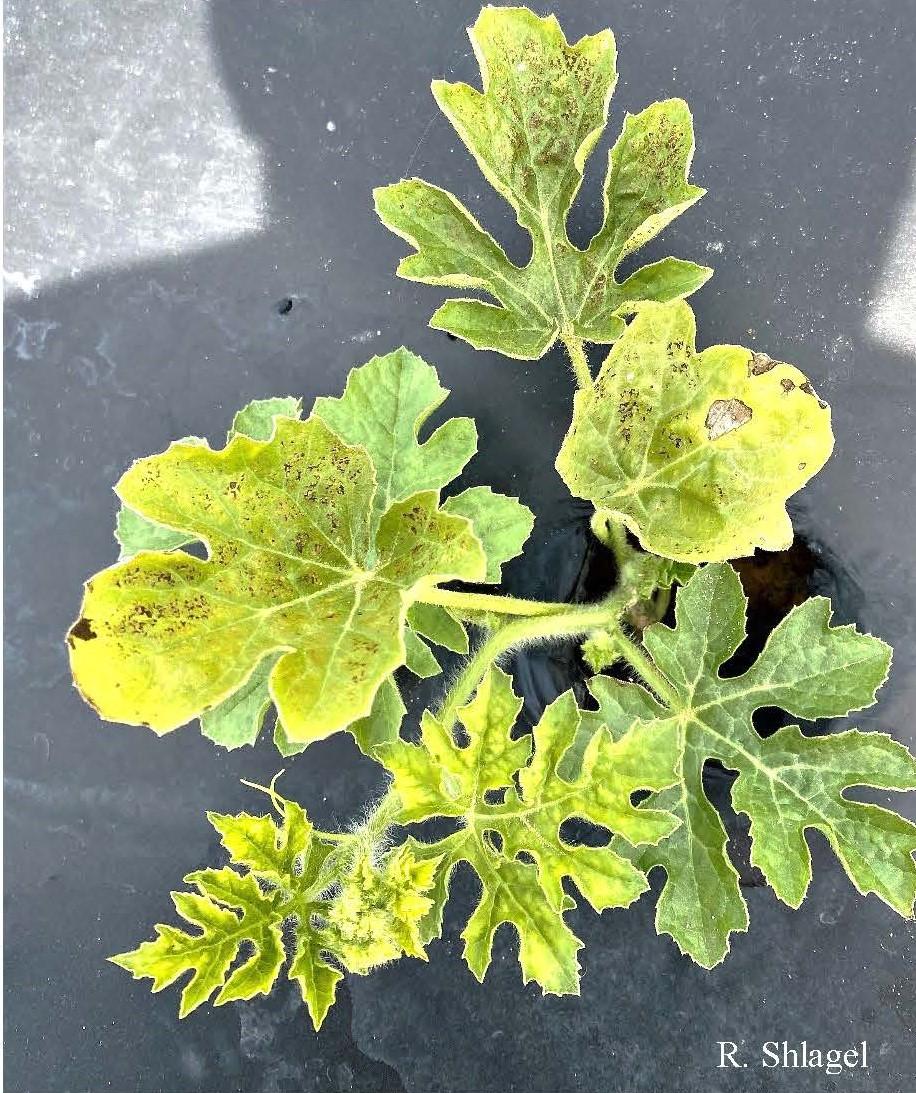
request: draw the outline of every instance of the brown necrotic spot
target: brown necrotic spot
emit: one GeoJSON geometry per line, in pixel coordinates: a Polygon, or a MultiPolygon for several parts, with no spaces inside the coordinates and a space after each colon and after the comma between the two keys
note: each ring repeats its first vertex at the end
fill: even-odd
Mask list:
{"type": "Polygon", "coordinates": [[[790,378],[784,378],[780,380],[780,384],[782,388],[786,393],[790,392],[795,389],[795,384],[790,378]]]}
{"type": "Polygon", "coordinates": [[[709,439],[714,440],[744,425],[752,419],[752,409],[740,400],[735,398],[726,400],[716,400],[711,404],[706,418],[705,425],[709,439]]]}
{"type": "Polygon", "coordinates": [[[92,628],[90,621],[86,617],[81,617],[72,627],[68,636],[69,637],[71,646],[73,646],[73,639],[85,641],[95,639],[98,635],[92,628]]]}
{"type": "Polygon", "coordinates": [[[764,353],[756,353],[752,353],[751,359],[748,364],[748,372],[750,376],[759,376],[771,370],[776,366],[777,362],[764,353]]]}
{"type": "Polygon", "coordinates": [[[827,403],[819,399],[813,387],[810,382],[807,381],[799,386],[799,390],[808,395],[817,399],[820,408],[823,409],[827,408],[827,403]]]}

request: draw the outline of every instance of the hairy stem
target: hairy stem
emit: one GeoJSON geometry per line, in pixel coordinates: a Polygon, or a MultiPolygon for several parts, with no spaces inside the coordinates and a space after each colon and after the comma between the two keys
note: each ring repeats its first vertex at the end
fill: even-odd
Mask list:
{"type": "Polygon", "coordinates": [[[591,532],[607,547],[614,553],[619,568],[622,566],[626,558],[634,553],[633,549],[627,541],[626,530],[622,522],[616,518],[608,511],[599,509],[593,513],[590,523],[591,532]]]}
{"type": "MultiPolygon", "coordinates": [[[[491,620],[500,613],[510,616],[498,622],[469,659],[445,697],[436,717],[426,723],[425,732],[441,732],[444,743],[452,744],[459,712],[471,699],[491,666],[510,651],[530,643],[586,634],[597,629],[609,630],[619,637],[621,654],[665,702],[674,701],[674,692],[648,658],[624,636],[620,620],[658,564],[658,559],[632,550],[626,543],[626,552],[619,560],[620,571],[618,585],[611,594],[597,604],[581,605],[546,603],[489,595],[433,590],[422,601],[446,606],[457,614],[467,613],[491,620]]],[[[336,848],[328,861],[335,867],[337,857],[354,838],[365,838],[371,827],[371,837],[377,841],[383,837],[385,829],[398,823],[400,802],[395,792],[389,788],[365,823],[351,833],[317,833],[319,837],[344,845],[336,848]]]]}
{"type": "Polygon", "coordinates": [[[582,606],[565,605],[564,610],[553,612],[547,615],[524,618],[505,623],[488,636],[467,663],[444,700],[437,719],[445,733],[451,734],[460,709],[470,700],[491,665],[514,648],[533,642],[585,634],[592,630],[615,625],[634,597],[634,584],[628,580],[598,604],[582,606]]]}
{"type": "Polygon", "coordinates": [[[616,646],[621,657],[644,681],[666,706],[672,708],[677,705],[678,697],[673,687],[650,659],[641,646],[633,641],[620,629],[616,636],[616,646]]]}
{"type": "Polygon", "coordinates": [[[583,341],[571,333],[561,333],[561,339],[567,351],[576,379],[578,387],[587,391],[593,387],[593,380],[588,361],[584,348],[583,341]]]}
{"type": "Polygon", "coordinates": [[[419,595],[420,602],[446,607],[462,616],[466,614],[477,615],[481,613],[500,615],[520,616],[525,618],[560,614],[569,610],[569,605],[564,603],[552,603],[484,593],[471,593],[438,588],[431,588],[419,595]]]}

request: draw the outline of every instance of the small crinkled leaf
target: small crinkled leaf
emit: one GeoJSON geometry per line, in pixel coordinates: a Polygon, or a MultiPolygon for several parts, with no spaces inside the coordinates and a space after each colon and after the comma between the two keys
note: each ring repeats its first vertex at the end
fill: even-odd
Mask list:
{"type": "Polygon", "coordinates": [[[482,543],[487,559],[486,582],[499,583],[502,576],[502,565],[520,554],[533,528],[534,516],[528,508],[515,498],[495,493],[490,487],[479,486],[470,488],[459,495],[449,498],[443,506],[444,511],[459,514],[471,520],[475,533],[482,543]]]}
{"type": "Polygon", "coordinates": [[[430,325],[462,337],[477,348],[495,349],[514,358],[533,359],[542,356],[560,336],[611,342],[625,329],[617,310],[628,301],[679,299],[697,290],[712,273],[708,268],[671,257],[642,268],[620,283],[614,275],[622,259],[645,244],[705,192],[687,182],[694,146],[692,118],[683,100],[661,101],[625,121],[623,131],[610,154],[604,185],[604,214],[601,227],[584,251],[570,243],[565,225],[588,159],[606,124],[609,102],[617,79],[615,41],[609,29],[569,45],[554,15],[542,19],[525,8],[485,7],[469,33],[482,74],[483,92],[462,83],[433,82],[436,101],[475,158],[485,177],[514,208],[520,225],[532,235],[532,255],[525,267],[517,267],[453,194],[414,178],[376,189],[375,206],[382,221],[416,250],[399,264],[398,275],[416,281],[486,292],[499,303],[465,299],[448,300],[434,315],[430,325]]]}
{"type": "Polygon", "coordinates": [[[597,673],[610,668],[619,660],[621,655],[617,636],[615,633],[600,629],[591,633],[581,646],[583,659],[590,671],[597,673]]]}
{"type": "Polygon", "coordinates": [[[440,490],[458,476],[477,449],[477,431],[471,418],[452,418],[440,426],[422,444],[418,439],[419,431],[432,413],[442,405],[450,392],[440,385],[435,368],[403,347],[351,370],[343,396],[336,398],[324,397],[316,398],[314,412],[347,444],[364,446],[376,471],[378,486],[373,505],[373,517],[376,522],[392,504],[425,490],[440,490]]]}
{"type": "Polygon", "coordinates": [[[427,960],[420,926],[434,904],[428,893],[434,882],[440,860],[423,856],[416,858],[410,845],[402,845],[375,861],[370,853],[358,855],[342,878],[325,914],[328,935],[333,939],[334,951],[349,971],[364,974],[376,967],[404,955],[427,960]]]}
{"type": "Polygon", "coordinates": [[[192,872],[184,880],[197,891],[172,893],[177,912],[195,931],[162,924],[156,925],[156,939],[110,959],[138,978],[152,978],[155,993],[190,972],[182,993],[180,1012],[182,1018],[215,995],[214,1006],[269,993],[287,959],[283,937],[284,924],[292,923],[294,949],[288,977],[298,982],[317,1031],[330,1007],[341,972],[328,963],[325,953],[332,951],[333,939],[313,923],[327,912],[327,902],[322,896],[321,870],[330,850],[312,839],[312,827],[301,807],[284,800],[281,824],[266,816],[208,814],[232,860],[229,866],[192,872]],[[269,883],[269,888],[258,883],[258,877],[269,883]]]}
{"type": "Polygon", "coordinates": [[[572,424],[555,464],[571,492],[621,519],[648,551],[683,562],[716,561],[751,554],[756,547],[778,551],[792,544],[792,526],[784,503],[825,464],[833,446],[829,410],[797,368],[739,347],[722,345],[695,352],[695,319],[687,303],[643,304],[604,362],[592,389],[576,392],[572,424]]]}
{"type": "Polygon", "coordinates": [[[797,607],[775,628],[757,662],[742,676],[721,678],[719,670],[744,640],[746,601],[736,572],[727,563],[701,567],[677,596],[675,627],[657,624],[644,631],[645,646],[677,698],[665,708],[639,686],[595,679],[591,685],[602,708],[586,717],[616,733],[623,724],[670,729],[679,777],[676,785],[648,798],[640,807],[670,810],[682,824],[661,844],[627,851],[620,837],[611,843],[645,871],[660,865],[667,874],[657,908],[657,928],[673,937],[683,952],[708,968],[725,958],[731,932],[745,930],[749,919],[736,872],[726,852],[727,836],[719,815],[703,792],[703,765],[714,758],[738,775],[732,790],[732,805],[751,818],[752,863],[760,868],[779,898],[794,908],[803,901],[812,873],[805,831],[814,827],[826,837],[858,891],[873,892],[902,915],[911,916],[916,895],[916,826],[891,811],[850,799],[845,791],[857,785],[899,790],[916,788],[916,761],[902,746],[883,734],[848,731],[822,737],[805,737],[797,726],[787,726],[765,740],[755,731],[751,717],[760,707],[776,707],[806,719],[842,716],[871,705],[888,672],[890,648],[882,642],[849,626],[830,626],[830,602],[818,596],[797,607]]]}
{"type": "Polygon", "coordinates": [[[235,414],[227,439],[229,442],[237,435],[243,435],[255,440],[269,440],[273,433],[275,418],[279,416],[294,419],[300,419],[302,407],[301,399],[286,396],[254,400],[235,414]]]}
{"type": "Polygon", "coordinates": [[[510,733],[521,706],[507,674],[493,667],[460,715],[469,743],[461,748],[432,713],[424,714],[421,745],[400,742],[379,749],[377,755],[393,774],[403,820],[420,821],[436,816],[456,817],[463,823],[458,832],[428,846],[424,853],[440,857],[439,876],[431,887],[432,904],[422,935],[431,936],[438,930],[450,872],[459,861],[467,861],[477,873],[483,887],[481,898],[464,934],[468,964],[480,979],[487,969],[494,931],[503,922],[511,922],[520,934],[520,954],[525,980],[535,978],[548,993],[577,993],[579,943],[562,918],[573,903],[562,887],[568,877],[596,910],[628,905],[648,887],[644,875],[608,847],[573,847],[560,837],[560,827],[570,817],[581,817],[626,837],[629,843],[656,843],[672,831],[677,821],[667,812],[634,807],[630,796],[639,790],[662,789],[675,778],[669,727],[636,729],[615,741],[607,730],[592,731],[578,758],[575,776],[569,780],[560,772],[579,735],[580,712],[570,691],[547,708],[531,738],[513,739],[510,733]],[[523,854],[533,859],[533,866],[518,857],[523,854]]]}
{"type": "Polygon", "coordinates": [[[260,442],[238,435],[221,451],[198,445],[172,445],[165,453],[136,462],[116,487],[124,502],[153,520],[201,538],[209,549],[206,562],[183,553],[148,552],[101,572],[87,582],[81,617],[69,633],[71,664],[77,687],[103,718],[169,731],[225,701],[245,684],[265,657],[280,654],[269,675],[269,690],[290,742],[318,740],[368,715],[380,684],[405,658],[404,632],[409,604],[437,583],[453,579],[482,580],[487,569],[483,550],[467,519],[440,511],[436,492],[422,492],[390,506],[372,531],[376,475],[365,449],[346,445],[319,417],[303,422],[277,416],[271,440],[260,442]]]}

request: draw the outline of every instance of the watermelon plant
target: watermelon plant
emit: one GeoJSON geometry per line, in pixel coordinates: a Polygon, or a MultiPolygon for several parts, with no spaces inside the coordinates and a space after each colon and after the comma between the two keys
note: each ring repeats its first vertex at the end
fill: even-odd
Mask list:
{"type": "Polygon", "coordinates": [[[463,862],[479,879],[479,897],[463,932],[466,964],[483,981],[499,926],[514,927],[523,979],[557,995],[579,993],[579,943],[565,916],[581,900],[599,912],[640,899],[656,866],[665,872],[655,922],[682,952],[707,969],[721,962],[749,917],[719,811],[703,790],[703,765],[715,760],[734,774],[732,806],[750,818],[751,859],[781,901],[798,908],[812,878],[806,830],[823,833],[855,887],[910,917],[916,897],[916,827],[892,811],[848,797],[849,788],[916,789],[916,760],[889,735],[852,729],[816,735],[792,724],[765,738],[753,726],[755,710],[772,706],[810,722],[870,707],[888,672],[892,651],[876,637],[832,624],[830,602],[815,596],[778,623],[756,661],[741,675],[721,671],[746,637],[746,598],[731,558],[788,548],[794,535],[785,503],[825,464],[833,445],[829,409],[798,368],[733,344],[698,349],[689,296],[712,271],[671,257],[617,279],[619,264],[703,195],[688,179],[694,145],[691,114],[682,100],[664,100],[626,119],[606,165],[603,224],[584,250],[570,243],[565,225],[589,155],[603,132],[616,76],[615,43],[608,29],[569,45],[557,21],[520,8],[486,7],[470,32],[483,87],[435,81],[432,93],[490,182],[512,206],[531,239],[531,260],[518,267],[452,194],[423,180],[401,180],[374,193],[379,216],[413,248],[398,268],[402,277],[486,295],[446,300],[431,322],[474,346],[530,360],[563,343],[578,387],[556,467],[572,494],[593,504],[592,530],[616,563],[617,584],[605,598],[586,605],[525,600],[499,592],[502,564],[521,553],[534,519],[526,504],[485,487],[453,487],[478,445],[472,420],[452,417],[427,436],[423,425],[448,396],[433,367],[402,347],[353,370],[341,397],[317,399],[306,418],[297,398],[259,399],[236,414],[222,449],[192,437],[133,464],[117,484],[119,560],[87,581],[81,612],[68,637],[75,686],[103,718],[167,733],[197,719],[205,736],[226,749],[254,744],[269,720],[279,752],[291,756],[343,731],[390,774],[390,789],[348,831],[319,831],[302,806],[266,786],[271,814],[207,814],[228,855],[227,864],[190,873],[173,903],[185,926],[157,925],[156,938],[111,959],[159,990],[185,975],[180,1014],[269,992],[285,968],[319,1029],[341,979],[404,956],[421,959],[440,932],[453,870],[463,862]],[[506,670],[515,649],[558,640],[580,643],[592,676],[584,704],[569,690],[550,703],[530,735],[517,725],[521,701],[506,670]],[[463,655],[463,667],[408,739],[397,671],[428,678],[442,671],[433,646],[463,655]],[[606,832],[604,845],[577,845],[563,835],[569,819],[584,820],[606,832]],[[611,347],[594,375],[584,345],[611,347]],[[636,605],[656,621],[640,631],[631,624],[636,605]],[[433,818],[440,838],[421,838],[415,825],[433,818]],[[661,618],[673,595],[673,625],[661,618]]]}

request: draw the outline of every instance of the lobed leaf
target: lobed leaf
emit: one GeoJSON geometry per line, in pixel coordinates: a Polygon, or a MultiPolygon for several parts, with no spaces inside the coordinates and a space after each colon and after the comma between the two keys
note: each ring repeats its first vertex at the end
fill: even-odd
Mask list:
{"type": "Polygon", "coordinates": [[[402,663],[424,676],[441,669],[410,620],[420,618],[433,640],[466,651],[467,637],[460,622],[443,610],[418,602],[435,583],[454,579],[499,581],[501,564],[519,551],[532,526],[532,514],[516,500],[477,486],[439,506],[438,491],[460,472],[477,445],[472,421],[452,418],[421,444],[417,431],[447,395],[430,366],[404,348],[353,370],[341,399],[318,399],[313,417],[302,423],[294,398],[257,400],[235,416],[227,447],[218,453],[196,438],[134,465],[116,487],[125,505],[119,519],[134,527],[128,564],[105,570],[88,583],[82,616],[69,635],[74,678],[83,695],[108,719],[142,724],[164,733],[199,715],[205,736],[230,749],[255,742],[271,704],[278,706],[277,745],[287,755],[340,728],[351,728],[360,744],[388,737],[402,707],[389,674],[402,663]],[[162,553],[191,540],[205,541],[209,558],[204,562],[183,552],[162,553]],[[384,682],[387,692],[380,720],[374,716],[374,702],[384,682]]]}
{"type": "MultiPolygon", "coordinates": [[[[159,524],[122,504],[117,515],[115,537],[120,546],[119,561],[126,561],[142,550],[173,550],[195,540],[184,532],[174,530],[159,524]]],[[[265,399],[254,400],[235,415],[227,437],[227,442],[237,435],[245,435],[256,440],[268,440],[272,434],[275,416],[283,416],[296,419],[301,418],[301,400],[290,397],[277,397],[265,399]]],[[[181,442],[206,445],[202,438],[188,437],[181,442]]]]}
{"type": "Polygon", "coordinates": [[[438,867],[436,859],[416,857],[408,845],[379,856],[359,842],[356,850],[332,849],[318,839],[304,811],[293,802],[275,798],[283,816],[279,825],[269,816],[207,814],[230,857],[230,866],[193,872],[184,879],[198,891],[172,893],[176,910],[197,932],[162,924],[156,925],[156,939],[110,959],[139,978],[152,978],[155,993],[190,972],[182,993],[180,1014],[182,1018],[216,994],[215,1006],[269,993],[288,961],[288,979],[297,982],[317,1032],[334,1001],[342,967],[359,974],[404,955],[427,959],[419,926],[433,904],[427,894],[438,867]],[[292,943],[289,961],[284,942],[284,927],[292,943]]]}
{"type": "Polygon", "coordinates": [[[829,411],[799,369],[736,346],[714,346],[696,353],[694,316],[687,303],[643,304],[606,359],[591,390],[576,392],[572,424],[557,458],[556,467],[572,493],[621,519],[648,551],[683,562],[726,559],[751,554],[756,547],[778,551],[792,544],[792,526],[784,503],[824,465],[834,446],[829,411]]]}
{"type": "Polygon", "coordinates": [[[208,815],[237,866],[247,872],[229,866],[192,872],[184,880],[198,891],[172,893],[177,912],[196,932],[159,923],[155,939],[109,959],[137,978],[152,978],[155,993],[191,972],[182,992],[179,1017],[186,1016],[216,994],[215,1006],[269,993],[287,960],[283,937],[283,923],[293,922],[294,954],[287,977],[298,982],[317,1032],[333,1000],[342,972],[328,960],[334,941],[315,924],[315,917],[326,912],[328,902],[321,897],[327,882],[322,873],[329,849],[312,838],[312,828],[302,810],[291,802],[284,802],[284,819],[279,826],[270,817],[208,815]],[[239,964],[237,959],[244,946],[252,950],[239,964]],[[259,884],[258,877],[269,881],[269,887],[259,884]]]}
{"type": "Polygon", "coordinates": [[[579,968],[576,954],[581,945],[564,921],[564,912],[575,905],[562,886],[568,877],[596,910],[631,904],[648,886],[642,873],[609,847],[574,847],[561,838],[560,827],[570,817],[580,817],[619,833],[634,843],[656,843],[671,832],[676,822],[668,812],[633,807],[630,796],[639,789],[661,789],[673,780],[672,749],[650,726],[616,741],[604,730],[593,732],[571,779],[560,773],[564,760],[578,738],[580,712],[570,691],[549,706],[531,738],[512,739],[511,731],[521,705],[506,674],[493,667],[459,717],[468,735],[468,745],[461,748],[431,712],[424,713],[420,746],[400,741],[378,748],[378,756],[394,775],[393,787],[401,802],[401,820],[413,822],[441,816],[460,818],[459,831],[431,845],[410,842],[415,857],[435,857],[438,862],[424,938],[437,934],[450,874],[459,861],[468,861],[480,879],[483,894],[464,931],[466,962],[480,980],[489,966],[493,936],[503,921],[513,923],[520,937],[520,961],[525,981],[536,980],[546,993],[578,993],[579,968]]]}
{"type": "Polygon", "coordinates": [[[423,491],[441,489],[458,476],[477,449],[477,431],[471,418],[453,418],[443,424],[422,444],[418,439],[419,431],[430,416],[445,400],[449,393],[439,382],[436,370],[404,347],[386,355],[374,357],[364,365],[351,371],[343,394],[340,398],[320,397],[315,400],[314,412],[347,444],[365,447],[376,471],[378,485],[373,504],[373,520],[376,524],[392,504],[423,491]]]}
{"type": "Polygon", "coordinates": [[[408,605],[436,583],[457,578],[477,580],[485,575],[486,559],[468,520],[440,511],[434,491],[420,493],[387,509],[373,536],[369,519],[376,487],[374,470],[364,449],[346,446],[318,417],[303,422],[278,417],[273,439],[261,443],[238,435],[222,451],[177,443],[161,455],[138,461],[117,484],[125,503],[161,524],[192,533],[208,545],[206,562],[185,554],[146,552],[96,575],[87,585],[81,617],[69,634],[72,670],[81,692],[103,717],[168,732],[224,701],[244,685],[265,657],[280,654],[269,676],[269,692],[291,741],[320,739],[368,714],[379,685],[406,657],[403,633],[408,605]]]}
{"type": "Polygon", "coordinates": [[[482,93],[464,83],[432,82],[434,98],[474,157],[487,180],[512,206],[533,241],[530,262],[518,268],[454,195],[417,178],[376,189],[375,206],[382,221],[416,250],[399,264],[398,275],[414,281],[484,291],[499,303],[465,299],[448,300],[434,315],[430,324],[482,347],[523,359],[539,358],[561,337],[608,343],[625,329],[617,309],[629,301],[678,299],[697,290],[712,273],[711,269],[669,257],[618,281],[614,275],[624,257],[643,246],[706,191],[687,183],[694,147],[692,119],[685,103],[679,98],[656,103],[636,116],[627,115],[622,133],[610,153],[604,185],[604,214],[601,228],[583,251],[569,241],[566,224],[587,160],[602,133],[617,76],[615,41],[609,29],[569,45],[555,17],[540,18],[525,8],[484,8],[469,34],[482,73],[482,93]]]}
{"type": "Polygon", "coordinates": [[[793,609],[772,633],[757,662],[742,676],[723,678],[719,669],[744,640],[746,601],[736,572],[725,563],[700,568],[678,595],[674,628],[656,624],[644,632],[645,646],[676,697],[665,706],[638,686],[597,678],[591,684],[601,708],[590,716],[586,731],[600,725],[615,733],[653,726],[673,742],[678,781],[640,805],[673,812],[682,822],[669,838],[655,846],[626,850],[621,837],[611,844],[645,871],[659,865],[668,874],[657,907],[657,930],[671,935],[683,951],[708,968],[726,956],[731,933],[747,929],[748,916],[737,873],[727,855],[725,828],[703,789],[703,765],[712,758],[738,774],[732,790],[732,806],[751,817],[752,863],[759,867],[780,900],[795,908],[803,901],[811,876],[811,860],[804,832],[813,827],[826,837],[858,891],[873,892],[902,915],[911,916],[916,895],[916,826],[890,810],[848,799],[844,791],[857,785],[903,790],[916,788],[916,759],[887,735],[854,731],[809,738],[791,725],[762,740],[751,721],[758,708],[772,706],[807,719],[840,716],[871,705],[887,674],[891,653],[886,644],[849,626],[830,626],[830,602],[818,596],[793,609]]]}

